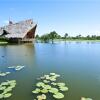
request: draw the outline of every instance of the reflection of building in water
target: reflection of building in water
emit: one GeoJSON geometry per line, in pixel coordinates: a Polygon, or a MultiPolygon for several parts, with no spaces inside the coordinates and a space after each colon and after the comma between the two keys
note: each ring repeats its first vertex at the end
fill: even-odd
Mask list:
{"type": "Polygon", "coordinates": [[[1,64],[5,65],[7,60],[7,49],[6,48],[8,47],[4,46],[0,46],[0,64],[1,64]]]}
{"type": "Polygon", "coordinates": [[[1,63],[0,67],[2,65],[6,66],[5,65],[7,66],[18,65],[24,65],[33,64],[34,63],[35,51],[34,46],[35,45],[31,44],[27,43],[29,44],[17,45],[8,45],[4,47],[5,46],[1,46],[0,49],[0,65],[1,63]]]}
{"type": "Polygon", "coordinates": [[[13,23],[12,21],[9,21],[9,25],[5,26],[0,28],[0,37],[3,38],[8,39],[9,42],[19,42],[17,43],[24,42],[33,42],[34,36],[35,38],[35,33],[37,25],[38,24],[34,23],[32,19],[28,19],[30,20],[21,21],[17,23],[13,23]]]}

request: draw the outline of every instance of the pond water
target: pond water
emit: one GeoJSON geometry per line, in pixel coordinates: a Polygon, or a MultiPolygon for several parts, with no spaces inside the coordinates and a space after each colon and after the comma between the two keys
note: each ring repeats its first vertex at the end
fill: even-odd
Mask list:
{"type": "MultiPolygon", "coordinates": [[[[21,70],[16,72],[12,70],[12,73],[7,76],[4,77],[0,77],[0,83],[4,81],[9,80],[15,79],[17,82],[17,84],[15,88],[12,93],[13,93],[13,96],[6,100],[33,100],[32,89],[33,91],[34,84],[36,84],[36,78],[37,78],[44,74],[49,74],[50,72],[54,72],[61,75],[60,79],[61,81],[66,83],[69,88],[69,92],[64,93],[65,97],[65,98],[61,100],[80,100],[81,97],[89,97],[93,99],[94,100],[100,100],[100,42],[59,42],[54,44],[48,43],[37,43],[33,44],[13,45],[4,45],[0,46],[0,70],[3,71],[9,71],[7,67],[15,65],[23,65],[26,67],[21,70]]],[[[50,100],[54,100],[52,99],[47,99],[50,100]]]]}

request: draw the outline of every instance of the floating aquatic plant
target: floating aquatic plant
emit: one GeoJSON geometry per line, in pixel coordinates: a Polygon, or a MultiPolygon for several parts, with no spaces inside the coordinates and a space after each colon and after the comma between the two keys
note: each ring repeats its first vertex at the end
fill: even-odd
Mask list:
{"type": "Polygon", "coordinates": [[[0,72],[0,76],[5,76],[11,73],[9,72],[0,72]]]}
{"type": "Polygon", "coordinates": [[[14,80],[9,81],[8,79],[8,81],[4,82],[3,81],[0,85],[0,99],[7,98],[8,98],[13,94],[10,93],[12,90],[16,85],[16,81],[14,80]]]}
{"type": "Polygon", "coordinates": [[[59,88],[61,89],[59,90],[64,91],[68,91],[68,87],[63,86],[59,88]]]}
{"type": "Polygon", "coordinates": [[[57,99],[61,99],[65,97],[64,96],[63,94],[58,92],[59,93],[54,94],[53,97],[57,99]]]}
{"type": "Polygon", "coordinates": [[[54,94],[58,93],[59,90],[56,88],[52,88],[48,91],[51,93],[55,93],[54,94]]]}
{"type": "Polygon", "coordinates": [[[25,66],[18,65],[20,66],[15,66],[7,67],[11,69],[19,70],[23,69],[25,66]]]}
{"type": "Polygon", "coordinates": [[[43,82],[39,82],[35,85],[38,87],[41,87],[45,85],[43,82]]]}
{"type": "Polygon", "coordinates": [[[46,95],[44,94],[40,95],[38,95],[37,98],[39,100],[45,100],[46,99],[46,95]]]}
{"type": "Polygon", "coordinates": [[[42,88],[41,93],[48,93],[48,90],[47,89],[43,89],[42,88]]]}
{"type": "Polygon", "coordinates": [[[37,94],[37,99],[33,99],[35,100],[39,99],[37,100],[44,100],[42,97],[44,93],[45,95],[44,94],[46,100],[47,97],[46,94],[48,94],[48,93],[52,95],[53,97],[53,98],[57,99],[61,99],[65,97],[64,96],[62,92],[67,91],[68,91],[68,87],[66,87],[66,84],[61,82],[57,82],[57,78],[61,76],[55,73],[50,73],[49,75],[45,75],[40,77],[40,78],[37,79],[41,81],[39,82],[37,82],[36,85],[36,89],[32,91],[33,94],[37,94]]]}
{"type": "Polygon", "coordinates": [[[34,94],[40,93],[41,90],[38,88],[37,88],[31,92],[34,93],[36,93],[34,94]]]}
{"type": "Polygon", "coordinates": [[[90,98],[81,97],[81,100],[92,100],[94,99],[90,98]]]}

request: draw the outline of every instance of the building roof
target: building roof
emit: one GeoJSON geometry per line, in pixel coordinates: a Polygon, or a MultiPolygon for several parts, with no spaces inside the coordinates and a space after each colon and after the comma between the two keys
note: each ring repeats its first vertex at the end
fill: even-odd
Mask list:
{"type": "Polygon", "coordinates": [[[10,34],[5,35],[5,37],[10,38],[24,38],[27,33],[28,32],[37,25],[36,24],[35,22],[34,24],[32,19],[28,19],[30,20],[21,21],[17,23],[13,23],[15,24],[11,23],[9,25],[2,27],[0,27],[0,35],[2,35],[4,30],[10,34]]]}

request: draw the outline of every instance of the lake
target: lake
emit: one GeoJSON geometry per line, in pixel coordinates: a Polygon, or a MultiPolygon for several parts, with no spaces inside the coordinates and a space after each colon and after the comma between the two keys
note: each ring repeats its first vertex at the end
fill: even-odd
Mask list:
{"type": "MultiPolygon", "coordinates": [[[[61,75],[60,79],[61,81],[66,83],[69,89],[69,91],[64,93],[65,97],[65,98],[61,100],[80,100],[81,97],[89,97],[93,99],[94,100],[100,100],[100,42],[74,42],[76,41],[70,42],[61,42],[61,41],[53,44],[49,43],[36,43],[32,44],[14,45],[1,45],[0,48],[0,70],[3,71],[8,71],[7,67],[15,65],[23,65],[26,67],[21,70],[16,72],[14,71],[10,74],[4,77],[0,77],[0,83],[4,81],[9,80],[15,79],[17,83],[17,84],[13,91],[13,95],[8,99],[6,100],[33,100],[34,95],[33,97],[32,91],[37,81],[36,78],[40,77],[41,75],[48,74],[51,72],[54,72],[61,75]]],[[[50,100],[52,99],[47,99],[50,100]]]]}

